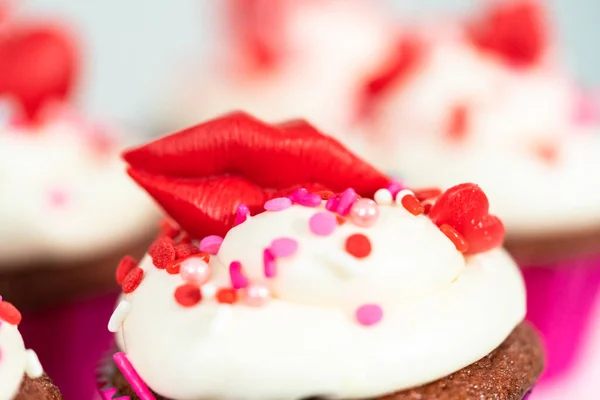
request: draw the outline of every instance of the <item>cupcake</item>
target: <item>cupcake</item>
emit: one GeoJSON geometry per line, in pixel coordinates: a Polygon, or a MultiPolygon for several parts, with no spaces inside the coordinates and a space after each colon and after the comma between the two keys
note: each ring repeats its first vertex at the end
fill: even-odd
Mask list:
{"type": "Polygon", "coordinates": [[[0,400],[62,400],[63,398],[59,390],[44,373],[34,350],[26,349],[22,338],[17,327],[21,320],[21,314],[11,303],[2,300],[0,295],[0,400]]]}
{"type": "Polygon", "coordinates": [[[494,211],[506,224],[507,234],[506,247],[523,268],[528,286],[528,317],[542,331],[548,351],[548,377],[562,371],[574,363],[600,282],[600,190],[588,178],[600,167],[597,155],[600,150],[599,124],[591,112],[594,108],[585,91],[579,87],[557,61],[557,52],[544,11],[539,4],[529,1],[495,2],[479,17],[444,26],[423,27],[407,39],[415,49],[402,68],[391,74],[403,54],[392,55],[365,84],[364,108],[369,110],[365,141],[370,143],[360,155],[391,174],[406,179],[411,185],[446,188],[465,181],[477,182],[489,197],[494,211]],[[376,83],[377,91],[368,91],[376,83]]]}
{"type": "Polygon", "coordinates": [[[227,0],[219,3],[218,12],[221,30],[217,47],[209,49],[202,66],[194,65],[191,71],[182,71],[184,78],[176,88],[166,118],[171,126],[182,127],[235,110],[243,110],[269,122],[274,122],[301,117],[307,118],[320,129],[329,133],[348,129],[353,123],[356,97],[354,93],[368,76],[381,64],[393,45],[388,38],[395,32],[379,2],[364,0],[283,1],[267,2],[256,0],[227,0]]]}
{"type": "Polygon", "coordinates": [[[326,398],[397,399],[521,399],[528,394],[542,370],[543,356],[535,332],[525,322],[525,288],[517,266],[500,247],[505,233],[501,220],[489,214],[487,198],[478,186],[468,183],[449,189],[432,202],[430,191],[391,191],[388,178],[303,121],[270,126],[238,112],[202,124],[124,153],[131,175],[163,208],[174,222],[172,234],[159,237],[139,263],[131,260],[121,264],[117,273],[124,293],[107,327],[116,333],[117,350],[101,363],[99,384],[104,398],[159,399],[291,399],[326,398]]]}
{"type": "MultiPolygon", "coordinates": [[[[99,356],[110,344],[110,336],[96,337],[94,324],[103,325],[102,321],[109,316],[118,293],[118,287],[114,282],[114,266],[126,253],[143,254],[158,229],[157,214],[153,205],[140,190],[123,176],[124,165],[119,158],[120,148],[117,132],[114,128],[86,120],[69,102],[80,67],[78,49],[71,34],[56,23],[30,22],[10,19],[0,26],[0,100],[2,111],[0,129],[0,292],[27,315],[21,329],[26,342],[36,349],[44,365],[68,398],[87,398],[83,395],[70,393],[70,385],[80,384],[72,377],[85,363],[79,357],[100,346],[99,356]],[[68,351],[72,357],[63,357],[68,351]]],[[[96,359],[92,356],[89,368],[93,371],[96,359]]],[[[93,393],[95,388],[92,380],[89,390],[93,393]]]]}

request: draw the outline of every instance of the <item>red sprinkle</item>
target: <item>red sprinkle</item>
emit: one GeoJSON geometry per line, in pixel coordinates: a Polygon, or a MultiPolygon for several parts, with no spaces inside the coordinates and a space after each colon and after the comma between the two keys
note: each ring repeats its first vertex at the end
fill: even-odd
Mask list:
{"type": "Polygon", "coordinates": [[[126,277],[132,269],[138,266],[137,262],[131,255],[127,255],[122,258],[117,268],[116,273],[116,280],[117,284],[121,285],[126,277]]]}
{"type": "Polygon", "coordinates": [[[137,289],[142,280],[144,275],[144,271],[139,267],[135,267],[129,272],[123,281],[122,288],[123,292],[127,294],[131,293],[137,289]]]}
{"type": "Polygon", "coordinates": [[[315,193],[320,196],[322,200],[327,200],[335,196],[335,193],[331,191],[319,191],[315,193]]]}
{"type": "Polygon", "coordinates": [[[428,215],[432,207],[432,204],[430,203],[426,203],[424,204],[423,205],[424,209],[423,213],[426,215],[428,215]]]}
{"type": "Polygon", "coordinates": [[[421,215],[424,211],[424,207],[415,196],[408,194],[403,197],[401,201],[402,204],[407,211],[416,216],[421,215]]]}
{"type": "Polygon", "coordinates": [[[148,253],[152,257],[152,261],[155,266],[160,269],[164,269],[170,265],[176,258],[176,252],[174,243],[172,239],[165,236],[160,236],[150,247],[148,253]]]}
{"type": "Polygon", "coordinates": [[[336,214],[336,220],[338,225],[344,225],[342,224],[346,223],[346,218],[345,218],[341,216],[336,214]]]}
{"type": "Polygon", "coordinates": [[[160,236],[165,236],[174,239],[181,233],[181,229],[172,221],[168,219],[163,219],[160,223],[159,228],[160,226],[160,236]]]}
{"type": "Polygon", "coordinates": [[[196,285],[190,283],[186,283],[178,287],[175,291],[174,296],[176,301],[181,305],[185,307],[191,307],[199,303],[202,299],[202,295],[199,287],[196,285]]]}
{"type": "Polygon", "coordinates": [[[4,321],[12,325],[16,326],[20,324],[22,318],[21,314],[17,308],[10,303],[3,300],[0,304],[0,320],[4,321]]]}
{"type": "Polygon", "coordinates": [[[469,117],[468,108],[464,105],[459,105],[452,110],[448,124],[448,130],[447,132],[450,138],[456,140],[461,140],[465,138],[468,132],[469,124],[469,117]]]}
{"type": "Polygon", "coordinates": [[[190,244],[192,241],[192,239],[190,235],[188,234],[184,234],[179,241],[179,243],[183,243],[190,244]]]}
{"type": "Polygon", "coordinates": [[[231,288],[222,288],[218,290],[216,294],[216,298],[219,303],[229,304],[233,304],[237,302],[238,298],[237,292],[235,289],[231,288]]]}
{"type": "Polygon", "coordinates": [[[442,224],[439,228],[444,235],[445,235],[452,241],[456,248],[458,252],[465,253],[468,249],[468,244],[464,238],[453,228],[447,224],[442,224]]]}
{"type": "Polygon", "coordinates": [[[200,251],[198,247],[188,243],[182,243],[175,246],[176,259],[179,259],[186,258],[192,255],[200,253],[200,251]]]}
{"type": "Polygon", "coordinates": [[[345,248],[347,252],[357,258],[364,258],[368,256],[371,252],[371,244],[369,239],[364,234],[358,233],[350,236],[346,239],[345,248]]]}
{"type": "Polygon", "coordinates": [[[421,202],[438,197],[442,192],[442,190],[438,188],[425,188],[427,189],[423,189],[415,190],[413,191],[416,198],[421,202]]]}

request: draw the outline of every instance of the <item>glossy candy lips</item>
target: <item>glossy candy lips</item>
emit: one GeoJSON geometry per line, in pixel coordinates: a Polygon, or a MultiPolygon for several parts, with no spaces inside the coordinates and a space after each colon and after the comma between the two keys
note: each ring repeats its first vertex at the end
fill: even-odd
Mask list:
{"type": "Polygon", "coordinates": [[[187,129],[125,153],[124,158],[130,166],[128,172],[138,184],[148,191],[170,216],[193,237],[198,238],[213,234],[223,235],[233,226],[238,205],[244,203],[253,215],[264,210],[263,206],[268,199],[290,195],[296,189],[303,187],[309,191],[328,190],[340,192],[351,186],[362,196],[373,196],[378,189],[387,185],[389,178],[349,152],[337,141],[321,134],[305,121],[293,121],[278,125],[269,125],[243,113],[234,113],[187,129]]]}
{"type": "Polygon", "coordinates": [[[66,99],[72,90],[78,66],[78,57],[76,48],[70,36],[53,25],[33,25],[22,24],[11,27],[0,35],[0,96],[5,96],[16,101],[20,107],[25,121],[34,122],[39,119],[43,107],[51,101],[61,101],[66,99]]]}
{"type": "Polygon", "coordinates": [[[504,238],[505,230],[501,221],[495,216],[489,214],[489,204],[486,195],[476,184],[466,183],[450,188],[440,196],[429,212],[429,216],[434,223],[439,226],[446,224],[450,226],[464,238],[468,244],[467,254],[480,253],[501,245],[504,238]]]}

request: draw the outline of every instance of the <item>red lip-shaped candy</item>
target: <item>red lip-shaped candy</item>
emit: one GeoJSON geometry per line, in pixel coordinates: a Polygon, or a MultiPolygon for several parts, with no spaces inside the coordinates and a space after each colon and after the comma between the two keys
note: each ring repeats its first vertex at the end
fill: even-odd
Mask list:
{"type": "Polygon", "coordinates": [[[171,217],[192,236],[198,238],[213,234],[224,235],[233,224],[237,206],[242,203],[248,206],[252,214],[263,211],[263,204],[269,199],[291,194],[297,188],[304,187],[310,191],[329,190],[340,192],[351,186],[362,196],[373,196],[375,191],[388,184],[389,178],[348,151],[337,141],[320,133],[305,121],[292,121],[278,125],[269,125],[243,113],[233,113],[184,130],[125,153],[124,158],[130,166],[128,172],[143,188],[147,190],[171,217]]]}
{"type": "Polygon", "coordinates": [[[448,224],[464,237],[468,244],[467,254],[480,253],[501,245],[504,239],[505,230],[501,221],[495,216],[489,214],[489,203],[485,194],[476,184],[466,183],[450,188],[440,196],[429,212],[429,216],[436,225],[448,224]]]}
{"type": "Polygon", "coordinates": [[[72,89],[78,64],[77,50],[71,36],[52,25],[18,25],[7,30],[0,38],[0,96],[5,95],[15,100],[20,106],[27,121],[36,121],[44,105],[53,100],[61,101],[68,97],[72,89]]]}
{"type": "Polygon", "coordinates": [[[535,0],[499,0],[489,8],[482,19],[473,23],[469,28],[469,35],[474,44],[483,49],[494,52],[502,57],[510,64],[516,66],[528,66],[537,62],[541,57],[547,45],[548,35],[548,29],[545,18],[546,18],[542,4],[535,0]]]}

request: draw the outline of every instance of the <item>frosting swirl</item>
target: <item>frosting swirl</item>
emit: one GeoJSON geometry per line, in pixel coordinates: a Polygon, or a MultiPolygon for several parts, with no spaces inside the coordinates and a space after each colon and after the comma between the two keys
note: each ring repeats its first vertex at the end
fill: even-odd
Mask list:
{"type": "Polygon", "coordinates": [[[145,276],[135,291],[124,297],[131,307],[117,337],[120,345],[143,380],[159,394],[176,399],[295,399],[319,395],[335,398],[361,398],[381,395],[433,381],[471,364],[497,347],[523,318],[525,311],[524,285],[516,266],[501,249],[464,257],[433,222],[424,215],[415,216],[400,205],[381,205],[375,222],[366,228],[348,220],[324,236],[310,224],[316,214],[329,212],[322,209],[295,205],[282,211],[271,211],[252,217],[229,231],[215,256],[211,257],[212,278],[202,288],[202,300],[196,307],[182,307],[172,295],[182,283],[182,277],[154,267],[152,257],[148,256],[139,264],[145,276]],[[248,282],[264,283],[272,298],[261,306],[247,300],[231,305],[214,301],[214,289],[230,285],[231,264],[238,261],[248,282]],[[275,240],[289,238],[298,246],[276,258],[275,277],[265,278],[264,249],[274,249],[275,240]],[[371,248],[366,257],[349,248],[348,238],[357,234],[367,238],[371,248]],[[379,318],[364,319],[365,306],[381,311],[379,318]]]}

